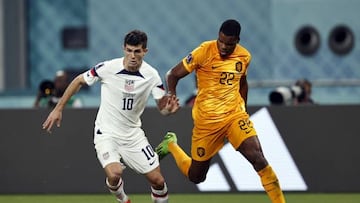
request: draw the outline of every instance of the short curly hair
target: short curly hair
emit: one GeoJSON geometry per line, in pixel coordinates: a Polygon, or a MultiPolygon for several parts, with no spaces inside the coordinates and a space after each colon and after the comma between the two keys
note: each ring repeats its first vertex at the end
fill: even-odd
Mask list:
{"type": "Polygon", "coordinates": [[[227,19],[229,20],[224,21],[221,26],[219,30],[219,32],[221,32],[227,36],[233,36],[240,37],[241,27],[240,23],[236,20],[232,19],[227,19]]]}
{"type": "Polygon", "coordinates": [[[147,48],[147,34],[145,32],[138,30],[133,30],[126,34],[126,35],[124,39],[124,46],[129,45],[136,46],[141,44],[142,46],[142,48],[147,48]]]}

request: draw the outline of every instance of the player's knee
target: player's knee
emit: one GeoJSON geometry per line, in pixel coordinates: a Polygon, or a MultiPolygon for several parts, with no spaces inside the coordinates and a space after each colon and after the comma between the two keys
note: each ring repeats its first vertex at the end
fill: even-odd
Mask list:
{"type": "Polygon", "coordinates": [[[115,172],[113,171],[107,174],[107,180],[110,185],[118,185],[119,182],[121,178],[121,173],[119,172],[115,172]]]}
{"type": "Polygon", "coordinates": [[[114,164],[110,164],[105,167],[105,171],[107,178],[108,182],[112,185],[117,185],[117,184],[121,178],[123,170],[122,169],[120,165],[116,163],[112,163],[114,164]]]}
{"type": "Polygon", "coordinates": [[[205,181],[206,178],[204,177],[189,177],[189,180],[194,183],[197,184],[198,184],[205,181]]]}
{"type": "Polygon", "coordinates": [[[189,180],[194,183],[197,184],[198,184],[205,181],[206,177],[206,174],[198,174],[190,173],[189,171],[189,180]]]}
{"type": "Polygon", "coordinates": [[[206,161],[198,162],[200,161],[195,161],[193,160],[188,172],[188,177],[190,181],[196,184],[198,184],[205,181],[208,170],[209,170],[210,160],[206,161]]]}
{"type": "Polygon", "coordinates": [[[255,157],[253,164],[254,169],[257,171],[258,171],[264,168],[268,165],[268,163],[264,156],[260,156],[256,158],[255,157]]]}
{"type": "Polygon", "coordinates": [[[165,179],[161,176],[159,176],[151,180],[151,184],[153,188],[158,190],[163,189],[165,184],[165,179]]]}

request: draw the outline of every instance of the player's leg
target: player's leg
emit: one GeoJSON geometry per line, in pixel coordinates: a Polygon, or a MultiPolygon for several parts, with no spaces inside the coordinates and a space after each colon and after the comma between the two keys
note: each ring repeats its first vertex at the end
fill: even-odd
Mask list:
{"type": "MultiPolygon", "coordinates": [[[[156,152],[158,153],[160,158],[165,157],[168,153],[172,154],[178,167],[183,174],[192,182],[196,184],[205,181],[207,172],[208,172],[210,166],[210,162],[211,158],[207,158],[208,160],[197,161],[188,156],[183,150],[177,143],[177,139],[175,133],[169,131],[165,136],[163,141],[156,148],[156,152]]],[[[192,147],[197,148],[197,143],[192,142],[192,147]]],[[[202,158],[197,154],[195,155],[200,159],[202,158]]],[[[201,148],[205,150],[200,152],[202,153],[206,150],[203,148],[201,148]]],[[[210,153],[213,150],[209,150],[210,153]]]]}
{"type": "Polygon", "coordinates": [[[177,143],[177,138],[175,133],[173,132],[168,132],[164,137],[163,141],[155,148],[156,153],[159,155],[160,160],[164,158],[167,154],[171,153],[174,158],[177,165],[180,170],[184,175],[188,177],[188,173],[191,163],[191,159],[183,150],[177,143]]]}
{"type": "Polygon", "coordinates": [[[123,171],[122,165],[119,163],[114,162],[116,163],[111,163],[105,166],[104,170],[107,177],[106,180],[106,184],[109,190],[112,194],[116,196],[117,200],[121,203],[130,203],[130,199],[129,198],[126,194],[124,190],[124,182],[122,178],[121,178],[123,171]]]}
{"type": "Polygon", "coordinates": [[[138,136],[136,144],[127,147],[123,146],[119,151],[124,162],[126,166],[130,168],[139,174],[143,174],[147,179],[150,184],[151,188],[151,197],[155,203],[168,203],[168,190],[164,178],[160,172],[159,161],[158,155],[154,151],[147,138],[144,136],[144,132],[140,129],[138,131],[134,132],[134,136],[138,136]]]}
{"type": "Polygon", "coordinates": [[[210,165],[210,160],[204,161],[198,161],[192,160],[191,165],[189,169],[188,176],[189,180],[196,184],[198,184],[204,181],[205,181],[207,172],[208,172],[210,165]]]}
{"type": "Polygon", "coordinates": [[[257,172],[261,179],[262,184],[269,197],[273,203],[284,203],[285,199],[283,194],[277,177],[271,166],[268,163],[263,154],[260,143],[256,135],[248,138],[242,143],[238,149],[244,156],[252,165],[257,172]]]}
{"type": "Polygon", "coordinates": [[[218,152],[224,145],[224,136],[226,133],[226,123],[221,121],[211,123],[211,125],[207,123],[200,122],[196,121],[194,126],[193,131],[191,146],[191,153],[192,161],[188,173],[189,180],[196,184],[198,184],[205,181],[210,165],[213,156],[215,156],[218,152]]]}
{"type": "Polygon", "coordinates": [[[103,167],[106,175],[106,184],[110,192],[116,197],[119,202],[124,203],[130,203],[129,198],[124,191],[124,183],[121,177],[123,172],[124,165],[120,161],[121,157],[116,151],[117,146],[115,142],[110,138],[109,139],[95,140],[95,147],[97,155],[99,161],[103,167]]]}
{"type": "Polygon", "coordinates": [[[228,137],[229,142],[251,163],[253,167],[260,177],[263,186],[269,197],[273,203],[284,203],[285,201],[282,191],[280,187],[278,179],[276,175],[269,164],[264,156],[261,146],[252,123],[248,118],[239,118],[234,121],[231,126],[229,130],[228,137]]]}
{"type": "Polygon", "coordinates": [[[151,186],[151,197],[154,203],[168,203],[168,189],[165,181],[160,171],[160,167],[158,167],[148,173],[145,174],[146,177],[149,182],[150,182],[151,186]]]}

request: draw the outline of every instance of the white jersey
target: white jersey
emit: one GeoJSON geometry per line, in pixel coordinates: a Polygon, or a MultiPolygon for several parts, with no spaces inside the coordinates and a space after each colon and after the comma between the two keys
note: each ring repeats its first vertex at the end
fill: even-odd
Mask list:
{"type": "MultiPolygon", "coordinates": [[[[151,93],[154,99],[160,99],[165,93],[161,79],[157,70],[144,61],[143,62],[138,72],[130,72],[125,69],[123,63],[124,58],[122,57],[100,63],[83,74],[84,79],[88,85],[93,85],[96,81],[101,81],[101,101],[95,123],[95,129],[100,132],[97,134],[106,134],[116,138],[123,144],[136,141],[139,137],[134,136],[134,132],[139,130],[141,126],[141,116],[147,104],[148,99],[151,93]]],[[[135,133],[135,135],[142,136],[138,133],[135,133]]]]}

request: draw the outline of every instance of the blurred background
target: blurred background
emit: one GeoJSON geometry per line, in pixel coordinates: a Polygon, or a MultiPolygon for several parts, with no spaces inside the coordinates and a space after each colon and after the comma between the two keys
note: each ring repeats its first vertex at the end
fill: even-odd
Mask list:
{"type": "MultiPolygon", "coordinates": [[[[124,36],[130,29],[139,29],[147,32],[149,39],[148,47],[149,51],[145,58],[147,62],[155,66],[163,77],[168,69],[173,66],[204,40],[216,39],[220,25],[225,19],[232,18],[239,20],[242,26],[241,43],[251,52],[253,58],[248,74],[249,88],[248,105],[270,105],[269,94],[279,86],[291,87],[298,79],[305,78],[312,82],[312,98],[318,104],[360,104],[360,51],[359,46],[360,20],[360,1],[356,0],[235,0],[218,1],[214,0],[166,0],[139,0],[135,1],[123,0],[0,0],[0,108],[32,108],[40,83],[45,80],[52,80],[59,70],[64,70],[73,76],[86,70],[101,61],[117,57],[123,56],[122,45],[124,36]]],[[[94,107],[99,105],[99,85],[83,89],[79,94],[83,101],[85,107],[94,107]]],[[[194,78],[190,76],[180,82],[178,89],[178,94],[183,104],[195,89],[194,78]]],[[[154,105],[153,101],[149,101],[149,106],[154,105]]]]}
{"type": "MultiPolygon", "coordinates": [[[[252,53],[252,60],[248,72],[248,79],[250,88],[248,97],[249,113],[261,118],[256,125],[263,126],[267,134],[284,140],[276,141],[272,138],[268,145],[264,144],[264,149],[270,154],[285,158],[288,150],[297,167],[307,186],[300,191],[319,192],[360,192],[360,182],[357,177],[360,166],[355,160],[360,159],[357,149],[359,127],[357,119],[360,112],[360,0],[354,0],[143,0],[0,0],[0,110],[1,130],[5,136],[0,136],[0,193],[45,193],[106,192],[102,170],[94,156],[87,156],[94,153],[92,134],[93,121],[100,98],[99,84],[81,90],[74,99],[73,104],[80,98],[81,106],[91,109],[70,110],[60,129],[52,136],[46,136],[40,126],[49,109],[34,109],[42,104],[55,104],[69,80],[102,61],[123,56],[123,36],[132,29],[139,29],[148,33],[148,53],[144,59],[156,68],[162,76],[179,61],[203,41],[217,38],[220,24],[225,20],[231,18],[239,20],[242,26],[240,43],[252,53]],[[320,104],[313,107],[274,107],[271,97],[282,102],[276,103],[293,106],[301,101],[293,102],[302,96],[306,88],[297,84],[307,84],[311,83],[310,104],[320,104]],[[75,179],[82,183],[82,188],[73,183],[75,179]],[[19,187],[19,182],[27,187],[19,187]],[[48,100],[40,100],[51,96],[48,100]]],[[[191,108],[185,108],[173,117],[162,117],[155,108],[147,108],[143,115],[144,129],[151,136],[154,147],[161,140],[165,130],[171,129],[182,135],[190,135],[192,130],[191,108]]],[[[173,173],[175,166],[168,158],[163,165],[171,168],[164,173],[169,179],[169,187],[181,192],[195,192],[199,191],[179,173],[173,173]]],[[[196,89],[194,74],[179,82],[178,92],[181,104],[185,105],[196,89]]],[[[245,191],[236,187],[230,171],[220,155],[214,159],[215,167],[219,166],[219,173],[210,177],[224,177],[224,183],[230,183],[230,192],[245,191]]],[[[132,192],[143,192],[148,190],[141,177],[129,172],[127,188],[132,192]]],[[[185,137],[179,141],[181,145],[190,147],[190,139],[185,137]]],[[[276,159],[288,170],[289,165],[281,159],[276,159]]],[[[293,175],[282,178],[294,183],[293,175]]],[[[150,99],[147,106],[155,106],[154,100],[150,99]]],[[[298,189],[285,188],[289,191],[298,189]]]]}

